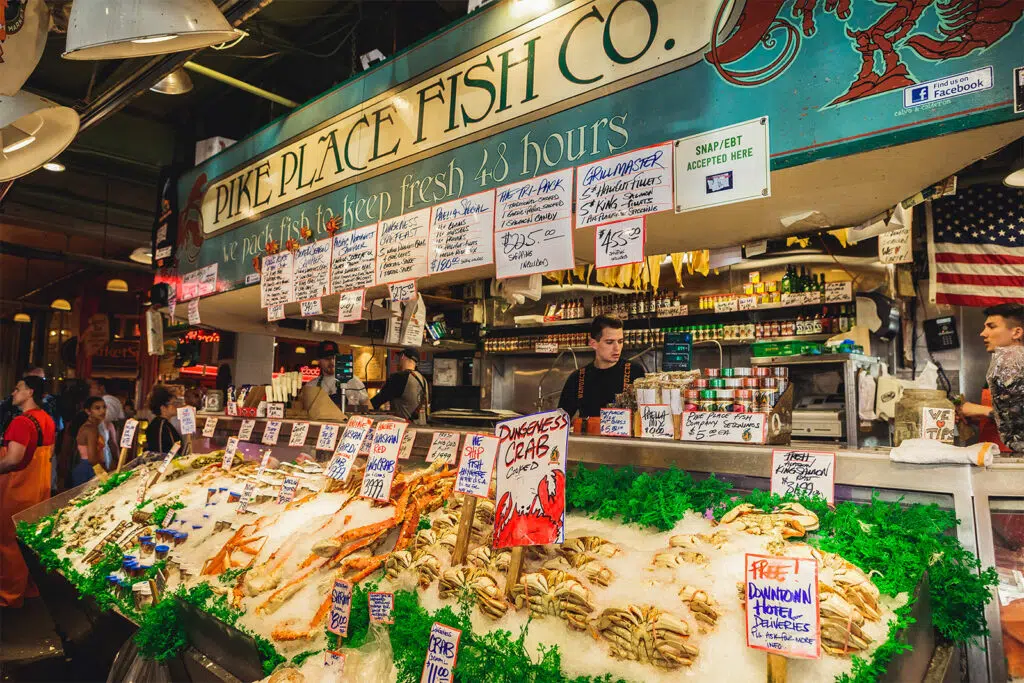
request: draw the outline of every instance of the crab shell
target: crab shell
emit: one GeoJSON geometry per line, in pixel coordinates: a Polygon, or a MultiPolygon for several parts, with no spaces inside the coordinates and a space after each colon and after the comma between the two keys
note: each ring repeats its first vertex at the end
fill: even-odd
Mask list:
{"type": "Polygon", "coordinates": [[[686,585],[679,591],[679,596],[683,602],[687,603],[694,617],[699,621],[710,626],[715,626],[721,614],[717,604],[709,595],[706,591],[697,588],[691,585],[686,585]]]}
{"type": "Polygon", "coordinates": [[[462,591],[467,588],[473,592],[478,606],[485,615],[495,619],[499,618],[505,614],[508,608],[508,604],[505,600],[496,578],[488,572],[475,567],[455,567],[447,570],[441,575],[439,583],[439,596],[443,599],[456,599],[462,591]]]}
{"type": "Polygon", "coordinates": [[[576,630],[586,630],[587,620],[594,607],[591,591],[566,572],[555,569],[542,569],[541,571],[524,574],[511,591],[517,610],[527,606],[533,616],[540,617],[551,615],[565,620],[570,627],[576,630]]]}
{"type": "Polygon", "coordinates": [[[666,551],[661,551],[655,554],[653,561],[654,566],[666,568],[674,568],[686,563],[701,565],[706,565],[710,562],[705,555],[699,552],[690,550],[670,550],[666,551]]]}
{"type": "Polygon", "coordinates": [[[830,617],[821,619],[821,636],[823,649],[830,654],[840,656],[846,655],[867,649],[872,641],[858,625],[849,621],[830,617]]]}
{"type": "Polygon", "coordinates": [[[689,628],[685,622],[654,607],[630,605],[626,608],[609,608],[604,610],[596,622],[599,634],[611,644],[611,655],[619,658],[654,664],[660,668],[671,669],[692,665],[699,652],[697,648],[686,642],[689,637],[689,628]]]}

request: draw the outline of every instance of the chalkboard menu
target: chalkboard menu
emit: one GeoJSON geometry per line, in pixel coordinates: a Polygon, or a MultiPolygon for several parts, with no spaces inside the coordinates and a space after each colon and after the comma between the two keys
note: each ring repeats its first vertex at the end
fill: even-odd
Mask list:
{"type": "Polygon", "coordinates": [[[692,335],[688,333],[669,333],[665,335],[663,365],[664,371],[686,371],[691,369],[692,335]]]}

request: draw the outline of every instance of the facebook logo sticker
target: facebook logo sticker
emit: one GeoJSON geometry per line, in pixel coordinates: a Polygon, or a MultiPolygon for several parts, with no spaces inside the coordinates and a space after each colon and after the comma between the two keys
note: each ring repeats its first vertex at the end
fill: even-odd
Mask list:
{"type": "Polygon", "coordinates": [[[923,85],[911,89],[910,96],[911,104],[919,104],[925,102],[929,99],[929,85],[923,85]]]}

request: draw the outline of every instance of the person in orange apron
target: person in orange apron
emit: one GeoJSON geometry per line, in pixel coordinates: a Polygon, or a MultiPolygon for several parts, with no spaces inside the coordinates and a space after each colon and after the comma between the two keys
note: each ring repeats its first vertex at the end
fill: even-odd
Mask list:
{"type": "Polygon", "coordinates": [[[0,607],[21,607],[24,597],[33,597],[38,594],[28,575],[28,570],[17,544],[12,516],[49,498],[51,477],[51,454],[55,438],[55,425],[47,413],[38,406],[37,398],[41,401],[44,394],[44,384],[42,378],[26,375],[16,386],[12,394],[13,402],[23,413],[12,421],[3,436],[3,443],[0,447],[0,607]]]}

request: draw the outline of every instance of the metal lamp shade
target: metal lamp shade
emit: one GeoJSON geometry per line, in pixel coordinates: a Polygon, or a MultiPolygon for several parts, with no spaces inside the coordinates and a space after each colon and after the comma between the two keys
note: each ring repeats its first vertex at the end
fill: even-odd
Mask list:
{"type": "Polygon", "coordinates": [[[11,97],[0,96],[0,149],[7,148],[9,152],[0,152],[0,181],[10,180],[33,172],[65,150],[75,138],[79,129],[79,117],[77,112],[70,108],[61,106],[36,95],[22,91],[11,97]]]}
{"type": "Polygon", "coordinates": [[[72,6],[68,27],[65,58],[75,60],[99,60],[131,58],[199,49],[236,39],[238,35],[211,0],[76,0],[72,6]]]}
{"type": "Polygon", "coordinates": [[[193,84],[191,79],[187,72],[182,68],[178,68],[168,74],[149,89],[160,94],[173,95],[178,95],[187,93],[193,89],[193,84]]]}

